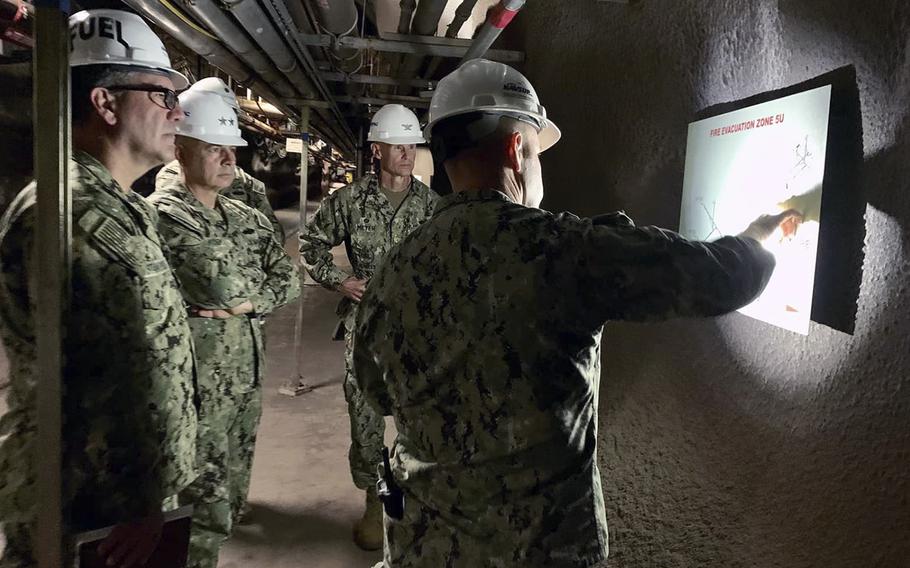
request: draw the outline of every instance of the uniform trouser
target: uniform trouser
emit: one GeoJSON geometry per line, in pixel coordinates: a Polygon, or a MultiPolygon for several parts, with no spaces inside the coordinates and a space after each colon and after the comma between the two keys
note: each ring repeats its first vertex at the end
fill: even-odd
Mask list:
{"type": "Polygon", "coordinates": [[[234,521],[245,503],[248,493],[255,442],[261,411],[261,390],[257,388],[250,392],[222,397],[214,401],[204,401],[199,414],[197,445],[197,462],[202,473],[180,496],[181,505],[192,504],[194,508],[187,568],[216,568],[220,545],[230,536],[234,521]]]}
{"type": "Polygon", "coordinates": [[[349,329],[345,335],[346,346],[345,353],[345,373],[343,386],[349,414],[351,435],[351,445],[349,451],[349,460],[351,473],[355,486],[361,489],[375,488],[377,477],[377,464],[381,463],[384,431],[384,418],[366,400],[356,381],[353,366],[352,333],[349,329]]]}

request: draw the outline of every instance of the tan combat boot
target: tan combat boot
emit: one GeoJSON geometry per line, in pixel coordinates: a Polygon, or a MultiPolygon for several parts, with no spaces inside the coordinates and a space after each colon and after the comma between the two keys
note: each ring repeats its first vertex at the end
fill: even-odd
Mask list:
{"type": "Polygon", "coordinates": [[[353,540],[358,547],[364,550],[373,551],[382,549],[383,545],[383,507],[374,489],[366,490],[366,503],[365,510],[361,519],[355,524],[353,534],[353,540]]]}

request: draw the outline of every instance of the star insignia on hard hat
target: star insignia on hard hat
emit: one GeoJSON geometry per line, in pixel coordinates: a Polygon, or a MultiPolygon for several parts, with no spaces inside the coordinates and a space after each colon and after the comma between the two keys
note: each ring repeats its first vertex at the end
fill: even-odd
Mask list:
{"type": "Polygon", "coordinates": [[[235,125],[234,124],[234,119],[229,119],[228,121],[231,126],[235,125]]]}
{"type": "Polygon", "coordinates": [[[411,124],[402,124],[403,129],[406,131],[411,131],[413,125],[411,124]]]}
{"type": "Polygon", "coordinates": [[[227,124],[227,120],[225,117],[221,117],[219,120],[219,122],[221,125],[225,125],[227,124]]]}

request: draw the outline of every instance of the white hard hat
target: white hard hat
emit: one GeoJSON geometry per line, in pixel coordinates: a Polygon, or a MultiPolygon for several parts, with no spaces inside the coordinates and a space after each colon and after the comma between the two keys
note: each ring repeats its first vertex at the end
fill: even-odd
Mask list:
{"type": "Polygon", "coordinates": [[[240,108],[235,94],[222,79],[215,77],[207,77],[200,80],[190,86],[189,91],[198,92],[204,92],[217,94],[236,111],[240,108]]]}
{"type": "Polygon", "coordinates": [[[540,103],[535,90],[529,81],[518,71],[504,64],[483,59],[472,59],[439,81],[431,101],[429,112],[429,121],[424,131],[425,137],[429,140],[434,126],[443,119],[474,112],[522,116],[533,119],[539,126],[541,152],[556,144],[561,136],[560,129],[547,118],[545,109],[540,103]]]}
{"type": "Polygon", "coordinates": [[[422,134],[417,116],[410,110],[401,104],[387,104],[379,109],[372,118],[367,140],[371,142],[381,142],[391,144],[422,144],[426,142],[422,134]]]}
{"type": "Polygon", "coordinates": [[[71,42],[70,67],[102,64],[132,66],[156,70],[164,72],[173,80],[175,90],[184,89],[188,84],[187,78],[172,68],[170,60],[162,42],[145,21],[136,14],[115,9],[96,9],[80,11],[68,19],[71,42]]]}
{"type": "Polygon", "coordinates": [[[246,146],[247,142],[242,137],[236,112],[224,99],[220,94],[208,92],[196,92],[189,90],[179,94],[180,106],[186,117],[175,125],[177,134],[199,140],[211,144],[229,146],[246,146]]]}

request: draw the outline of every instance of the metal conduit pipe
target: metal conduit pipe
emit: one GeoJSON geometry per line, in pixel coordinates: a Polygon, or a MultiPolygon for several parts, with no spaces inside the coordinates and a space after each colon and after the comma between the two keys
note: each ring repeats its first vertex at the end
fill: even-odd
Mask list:
{"type": "Polygon", "coordinates": [[[314,97],[316,90],[313,84],[300,68],[294,55],[284,41],[281,34],[276,30],[259,4],[254,0],[228,0],[227,7],[261,48],[304,97],[314,97]]]}
{"type": "Polygon", "coordinates": [[[358,12],[354,0],[311,0],[317,19],[321,27],[326,31],[335,35],[346,35],[356,30],[358,19],[358,12]]]}
{"type": "Polygon", "coordinates": [[[123,0],[132,8],[161,27],[170,35],[231,76],[238,82],[252,89],[275,105],[289,116],[298,115],[283,103],[280,96],[267,84],[258,79],[241,61],[218,42],[194,30],[173,13],[156,0],[123,0]]]}
{"type": "MultiPolygon", "coordinates": [[[[318,25],[323,30],[335,36],[345,36],[357,32],[358,12],[354,0],[309,0],[311,5],[318,25]]],[[[356,49],[333,46],[332,51],[334,58],[338,60],[344,70],[350,73],[359,67],[362,60],[361,53],[356,49]]]]}
{"type": "Polygon", "coordinates": [[[272,103],[277,108],[287,116],[293,118],[298,117],[298,112],[294,111],[283,102],[282,98],[272,89],[270,85],[257,79],[252,81],[247,86],[258,95],[272,103]]]}
{"type": "MultiPolygon", "coordinates": [[[[421,0],[418,6],[412,23],[411,32],[415,34],[430,36],[435,36],[441,16],[447,4],[447,0],[421,0]]],[[[397,70],[397,76],[402,79],[415,77],[426,59],[420,56],[408,55],[403,58],[397,70]]],[[[403,91],[399,88],[397,92],[408,92],[409,88],[403,91]]]]}
{"type": "Polygon", "coordinates": [[[464,24],[471,15],[478,0],[463,0],[456,9],[454,17],[447,29],[445,37],[452,38],[457,38],[460,30],[464,24]]]}
{"type": "Polygon", "coordinates": [[[262,52],[258,50],[240,29],[213,0],[188,0],[184,2],[188,11],[195,16],[211,30],[231,50],[278,93],[285,97],[291,97],[295,95],[294,89],[262,52]]]}
{"type": "Polygon", "coordinates": [[[461,62],[462,63],[473,59],[482,57],[508,24],[525,4],[527,0],[501,0],[499,4],[488,11],[486,20],[474,37],[471,45],[461,62]]]}
{"type": "Polygon", "coordinates": [[[435,36],[439,22],[447,4],[447,0],[421,0],[418,5],[411,26],[411,33],[420,35],[435,36]]]}
{"type": "Polygon", "coordinates": [[[321,135],[328,134],[325,138],[333,141],[350,153],[353,152],[353,137],[338,106],[332,102],[332,95],[326,84],[318,77],[318,67],[306,47],[299,42],[293,34],[293,30],[298,27],[295,23],[294,17],[288,9],[288,3],[301,0],[261,0],[269,18],[282,35],[287,39],[293,52],[301,63],[303,72],[316,88],[317,96],[312,98],[326,100],[331,104],[329,109],[316,108],[313,117],[316,129],[323,128],[321,135]],[[319,126],[319,119],[325,120],[325,127],[319,126]]]}
{"type": "Polygon", "coordinates": [[[125,3],[147,18],[161,27],[170,35],[213,64],[233,77],[239,82],[245,84],[249,83],[253,78],[252,74],[240,60],[217,41],[198,32],[156,0],[124,0],[125,3]]]}
{"type": "Polygon", "coordinates": [[[241,109],[248,113],[262,115],[271,118],[281,119],[285,117],[284,113],[279,109],[273,105],[267,102],[261,103],[259,101],[251,99],[238,97],[238,103],[241,109]]]}
{"type": "Polygon", "coordinates": [[[411,27],[411,21],[415,11],[417,4],[416,0],[400,0],[400,17],[398,29],[398,34],[409,34],[411,27]]]}

